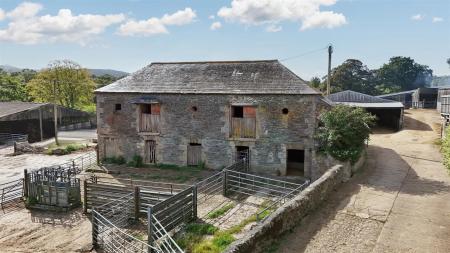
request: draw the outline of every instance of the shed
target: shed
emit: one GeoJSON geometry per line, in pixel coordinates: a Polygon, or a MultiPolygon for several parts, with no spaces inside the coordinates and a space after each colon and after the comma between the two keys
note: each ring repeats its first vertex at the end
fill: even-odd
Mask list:
{"type": "Polygon", "coordinates": [[[417,89],[416,89],[412,96],[413,107],[416,108],[436,108],[437,106],[438,94],[438,88],[419,88],[417,89]]]}
{"type": "Polygon", "coordinates": [[[335,104],[342,104],[355,107],[359,107],[364,108],[369,112],[377,117],[377,123],[379,126],[386,127],[393,129],[397,131],[401,129],[403,125],[403,113],[404,107],[401,102],[385,99],[349,90],[328,95],[328,98],[335,104]]]}
{"type": "MultiPolygon", "coordinates": [[[[14,101],[12,102],[0,102],[0,133],[21,134],[27,134],[29,142],[34,142],[49,138],[54,137],[54,123],[53,104],[45,103],[39,103],[14,101]]],[[[90,115],[86,112],[61,106],[57,106],[58,114],[58,125],[62,126],[89,121],[90,115]]]]}

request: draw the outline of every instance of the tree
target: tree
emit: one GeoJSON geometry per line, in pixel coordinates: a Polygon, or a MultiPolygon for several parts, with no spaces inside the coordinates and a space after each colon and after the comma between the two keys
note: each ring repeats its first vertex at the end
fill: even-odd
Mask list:
{"type": "Polygon", "coordinates": [[[310,80],[309,84],[311,88],[312,87],[319,90],[323,92],[325,88],[324,84],[322,83],[320,78],[318,77],[314,77],[310,80]]]}
{"type": "Polygon", "coordinates": [[[449,59],[448,57],[447,62],[449,65],[450,67],[450,57],[449,59]]]}
{"type": "Polygon", "coordinates": [[[93,75],[92,76],[93,80],[96,84],[96,88],[100,88],[104,86],[112,83],[123,77],[120,77],[118,78],[108,74],[107,74],[99,76],[93,75]]]}
{"type": "Polygon", "coordinates": [[[354,59],[348,59],[343,63],[335,68],[331,72],[331,93],[347,90],[351,90],[367,94],[376,94],[375,85],[375,80],[374,73],[365,65],[361,61],[354,59]]]}
{"type": "Polygon", "coordinates": [[[92,80],[88,71],[75,62],[68,60],[58,60],[49,64],[48,68],[41,71],[30,81],[28,86],[31,96],[36,100],[42,102],[52,102],[54,101],[58,104],[71,108],[79,108],[84,105],[92,103],[93,93],[95,87],[95,83],[92,80]]]}
{"type": "Polygon", "coordinates": [[[356,162],[359,158],[364,148],[365,142],[369,139],[370,127],[375,123],[376,117],[367,112],[363,108],[355,107],[351,107],[343,105],[337,105],[330,110],[320,115],[320,126],[317,131],[316,139],[319,145],[320,150],[340,160],[345,161],[349,160],[352,162],[356,162]]]}
{"type": "Polygon", "coordinates": [[[388,64],[384,64],[381,68],[376,71],[376,75],[378,79],[379,83],[378,88],[382,93],[387,93],[391,92],[411,90],[416,89],[421,87],[425,87],[430,85],[432,80],[432,70],[428,66],[419,64],[415,62],[412,58],[408,57],[391,57],[388,64]]]}
{"type": "Polygon", "coordinates": [[[0,101],[29,101],[29,97],[26,90],[26,84],[19,77],[15,76],[12,75],[0,69],[0,101]]]}

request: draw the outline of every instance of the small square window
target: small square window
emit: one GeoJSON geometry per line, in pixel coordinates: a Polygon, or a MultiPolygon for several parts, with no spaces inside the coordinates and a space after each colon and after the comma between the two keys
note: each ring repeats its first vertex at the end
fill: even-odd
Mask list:
{"type": "Polygon", "coordinates": [[[121,104],[115,104],[115,111],[120,111],[121,109],[121,104]]]}

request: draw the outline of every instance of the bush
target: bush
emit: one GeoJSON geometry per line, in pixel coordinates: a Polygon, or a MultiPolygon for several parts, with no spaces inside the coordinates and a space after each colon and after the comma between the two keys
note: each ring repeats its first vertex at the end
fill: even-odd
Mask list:
{"type": "Polygon", "coordinates": [[[445,138],[442,140],[441,151],[443,155],[444,164],[449,171],[450,169],[450,130],[448,127],[445,132],[445,138]]]}
{"type": "Polygon", "coordinates": [[[132,160],[127,163],[128,166],[137,168],[142,167],[143,167],[144,163],[143,165],[143,158],[139,155],[134,155],[132,159],[132,160]]]}
{"type": "Polygon", "coordinates": [[[370,127],[374,125],[376,117],[365,111],[363,108],[351,107],[343,105],[339,105],[334,107],[320,116],[320,125],[317,132],[316,139],[319,144],[319,150],[331,155],[338,160],[356,162],[364,149],[365,142],[368,141],[370,133],[370,127]]]}

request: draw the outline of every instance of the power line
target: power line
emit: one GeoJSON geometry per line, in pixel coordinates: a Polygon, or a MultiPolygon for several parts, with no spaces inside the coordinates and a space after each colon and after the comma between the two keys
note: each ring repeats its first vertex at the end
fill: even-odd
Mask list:
{"type": "Polygon", "coordinates": [[[302,57],[303,56],[317,52],[328,49],[329,46],[328,45],[325,47],[321,48],[305,52],[301,54],[286,58],[279,60],[281,62],[290,60],[302,57]]]}

